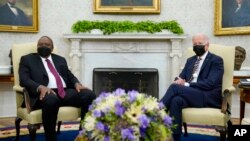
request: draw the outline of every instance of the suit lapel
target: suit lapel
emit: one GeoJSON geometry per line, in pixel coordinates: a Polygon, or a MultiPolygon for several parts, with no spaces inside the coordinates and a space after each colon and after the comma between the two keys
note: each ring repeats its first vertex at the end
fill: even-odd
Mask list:
{"type": "Polygon", "coordinates": [[[57,58],[57,57],[52,54],[51,53],[51,57],[57,71],[61,76],[61,71],[59,65],[60,67],[60,62],[57,58]]]}
{"type": "Polygon", "coordinates": [[[191,62],[190,69],[192,73],[193,69],[195,63],[197,59],[197,56],[194,56],[191,62]]]}
{"type": "Polygon", "coordinates": [[[189,65],[190,64],[189,66],[188,64],[187,75],[187,79],[186,77],[187,81],[190,80],[193,74],[193,68],[197,58],[197,56],[194,56],[190,61],[189,65]]]}
{"type": "Polygon", "coordinates": [[[201,67],[200,72],[204,69],[206,65],[210,62],[211,54],[209,51],[201,67]]]}
{"type": "Polygon", "coordinates": [[[62,69],[62,65],[64,65],[60,59],[60,58],[56,56],[53,54],[51,54],[52,59],[56,69],[59,74],[64,80],[66,83],[67,79],[66,75],[64,75],[65,73],[64,71],[63,73],[64,69],[62,69]]]}
{"type": "Polygon", "coordinates": [[[42,69],[43,74],[47,76],[48,78],[48,75],[45,68],[41,58],[37,53],[36,58],[37,62],[36,60],[38,68],[40,68],[41,71],[42,69]]]}

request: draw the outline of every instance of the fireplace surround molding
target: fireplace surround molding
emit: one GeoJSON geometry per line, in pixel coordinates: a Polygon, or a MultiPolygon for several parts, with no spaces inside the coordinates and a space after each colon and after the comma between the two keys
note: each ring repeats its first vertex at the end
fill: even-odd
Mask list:
{"type": "MultiPolygon", "coordinates": [[[[84,75],[86,70],[81,68],[84,68],[86,57],[85,59],[85,54],[90,53],[161,53],[165,54],[170,59],[167,65],[169,80],[165,80],[168,82],[174,79],[174,77],[178,76],[180,71],[180,63],[183,51],[182,45],[182,41],[188,36],[184,35],[178,35],[171,33],[158,33],[153,34],[143,33],[120,33],[108,35],[99,34],[83,33],[77,34],[65,34],[62,36],[70,41],[70,47],[69,56],[71,69],[74,74],[79,78],[85,79],[84,75]]],[[[87,80],[81,80],[83,83],[87,80]]]]}

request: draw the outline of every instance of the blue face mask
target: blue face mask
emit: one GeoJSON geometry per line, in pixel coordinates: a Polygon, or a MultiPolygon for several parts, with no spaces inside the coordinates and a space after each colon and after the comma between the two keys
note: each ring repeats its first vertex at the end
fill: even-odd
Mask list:
{"type": "Polygon", "coordinates": [[[205,49],[205,45],[194,45],[193,48],[193,50],[197,56],[201,56],[206,52],[205,49]]]}
{"type": "Polygon", "coordinates": [[[42,57],[44,58],[49,56],[51,53],[51,48],[44,46],[40,47],[38,47],[37,50],[38,54],[42,57]]]}

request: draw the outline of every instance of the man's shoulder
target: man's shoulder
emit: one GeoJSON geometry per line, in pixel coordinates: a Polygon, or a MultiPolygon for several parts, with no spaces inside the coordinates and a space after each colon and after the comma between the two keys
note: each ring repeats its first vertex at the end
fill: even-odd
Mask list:
{"type": "Polygon", "coordinates": [[[208,53],[212,56],[211,57],[219,58],[223,58],[222,57],[218,55],[211,52],[208,53]]]}
{"type": "MultiPolygon", "coordinates": [[[[223,58],[221,57],[220,56],[210,52],[209,51],[206,57],[207,58],[218,60],[219,58],[219,60],[223,58]]],[[[192,56],[187,59],[188,61],[192,60],[196,60],[197,57],[198,56],[194,55],[192,56]]]]}
{"type": "Polygon", "coordinates": [[[1,5],[0,7],[0,11],[4,11],[8,8],[6,4],[5,5],[1,5]]]}
{"type": "Polygon", "coordinates": [[[66,59],[64,57],[57,54],[52,53],[51,56],[54,57],[58,58],[59,59],[66,59]]]}
{"type": "Polygon", "coordinates": [[[6,4],[2,4],[1,6],[0,4],[0,8],[6,7],[8,5],[6,4]]]}
{"type": "Polygon", "coordinates": [[[38,60],[39,56],[37,53],[31,53],[29,54],[28,54],[21,56],[20,61],[23,62],[31,62],[29,61],[34,62],[36,61],[34,60],[38,60]]]}
{"type": "MultiPolygon", "coordinates": [[[[24,58],[30,58],[39,57],[38,53],[30,53],[25,55],[21,56],[24,58]]],[[[52,57],[59,59],[65,59],[65,58],[59,55],[55,54],[52,53],[52,55],[51,53],[52,57]]]]}
{"type": "Polygon", "coordinates": [[[210,52],[209,51],[208,56],[210,59],[211,60],[220,61],[218,60],[223,60],[222,57],[216,54],[210,52]]]}
{"type": "Polygon", "coordinates": [[[188,60],[192,60],[198,58],[196,57],[198,56],[194,55],[186,59],[188,60]]]}
{"type": "Polygon", "coordinates": [[[61,61],[65,62],[66,61],[65,57],[61,56],[57,54],[53,54],[52,52],[51,56],[54,61],[61,61]]]}
{"type": "Polygon", "coordinates": [[[36,53],[31,53],[24,55],[21,57],[26,58],[30,58],[37,57],[39,55],[36,53]]]}
{"type": "Polygon", "coordinates": [[[17,7],[16,8],[20,15],[21,14],[25,14],[23,10],[17,7]]]}

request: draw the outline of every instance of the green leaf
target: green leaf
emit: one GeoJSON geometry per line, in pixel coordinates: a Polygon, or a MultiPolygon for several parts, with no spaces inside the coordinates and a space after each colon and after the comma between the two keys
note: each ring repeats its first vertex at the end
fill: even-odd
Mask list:
{"type": "Polygon", "coordinates": [[[105,35],[109,35],[116,32],[135,32],[133,31],[142,32],[147,32],[152,34],[157,32],[161,32],[164,29],[168,30],[175,34],[179,34],[178,35],[185,33],[184,32],[181,26],[175,21],[174,20],[170,21],[163,21],[158,23],[149,20],[145,21],[134,22],[126,20],[124,21],[111,21],[107,20],[101,21],[95,21],[81,20],[83,21],[78,21],[72,25],[71,29],[73,33],[77,33],[82,32],[84,33],[89,32],[93,29],[100,29],[103,33],[105,35]]]}

